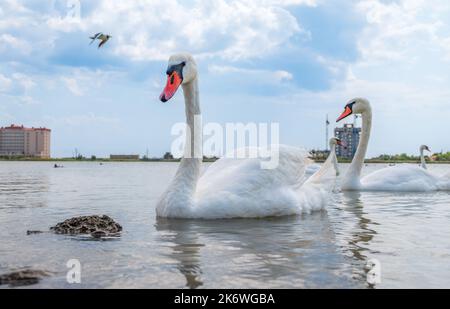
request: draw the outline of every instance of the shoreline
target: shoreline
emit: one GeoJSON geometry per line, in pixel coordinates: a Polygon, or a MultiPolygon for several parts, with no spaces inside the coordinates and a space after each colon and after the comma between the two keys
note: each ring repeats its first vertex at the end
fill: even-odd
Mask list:
{"type": "MultiPolygon", "coordinates": [[[[66,162],[96,162],[100,163],[117,162],[140,162],[144,163],[149,162],[171,162],[175,163],[180,162],[180,159],[137,159],[139,160],[133,159],[128,160],[126,159],[112,159],[104,158],[90,159],[56,158],[49,158],[45,159],[35,158],[0,158],[0,162],[66,162]]],[[[400,164],[404,163],[415,164],[420,164],[420,160],[415,161],[413,160],[392,160],[388,161],[372,159],[365,160],[365,164],[400,164]]],[[[427,161],[427,164],[450,164],[450,161],[427,161]]],[[[210,158],[204,158],[203,162],[211,163],[216,161],[216,159],[210,158]]],[[[338,159],[339,163],[351,163],[351,160],[346,160],[338,159]]],[[[311,160],[316,163],[321,163],[325,162],[325,160],[311,160]]]]}

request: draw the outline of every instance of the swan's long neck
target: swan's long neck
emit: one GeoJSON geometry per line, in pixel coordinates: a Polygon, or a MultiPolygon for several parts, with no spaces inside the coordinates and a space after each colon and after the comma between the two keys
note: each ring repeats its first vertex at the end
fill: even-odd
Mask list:
{"type": "Polygon", "coordinates": [[[184,159],[191,158],[202,158],[202,145],[201,141],[202,133],[201,113],[200,108],[199,97],[198,82],[196,77],[195,79],[188,83],[182,85],[185,101],[186,125],[186,140],[184,154],[184,159]]]}
{"type": "Polygon", "coordinates": [[[198,179],[200,174],[202,159],[202,126],[199,99],[198,81],[196,77],[195,79],[183,85],[183,90],[185,101],[186,123],[186,140],[183,159],[182,158],[173,181],[163,196],[157,208],[157,213],[161,216],[184,217],[188,217],[191,212],[191,209],[194,203],[194,196],[198,179]]]}
{"type": "Polygon", "coordinates": [[[191,196],[195,193],[196,186],[199,176],[202,159],[202,125],[199,98],[198,82],[196,77],[194,80],[182,86],[185,100],[186,126],[186,138],[184,154],[177,171],[176,178],[184,187],[184,189],[189,191],[191,196]]]}
{"type": "Polygon", "coordinates": [[[422,148],[421,147],[420,152],[421,166],[423,169],[427,169],[426,163],[424,155],[424,149],[422,148]]]}
{"type": "Polygon", "coordinates": [[[332,166],[335,170],[335,174],[338,175],[339,171],[337,159],[335,150],[336,146],[335,144],[330,144],[330,153],[327,159],[322,165],[320,169],[310,177],[307,181],[307,183],[318,183],[324,180],[324,179],[327,175],[332,166]]]}
{"type": "Polygon", "coordinates": [[[362,114],[362,129],[360,138],[357,150],[348,170],[345,177],[342,185],[342,189],[347,190],[354,190],[359,189],[361,185],[360,180],[361,173],[367,151],[367,149],[371,131],[372,119],[372,112],[369,106],[362,114]]]}
{"type": "Polygon", "coordinates": [[[336,144],[332,144],[330,147],[330,155],[332,159],[332,162],[335,170],[336,176],[339,176],[340,172],[339,169],[338,162],[336,154],[336,144]]]}

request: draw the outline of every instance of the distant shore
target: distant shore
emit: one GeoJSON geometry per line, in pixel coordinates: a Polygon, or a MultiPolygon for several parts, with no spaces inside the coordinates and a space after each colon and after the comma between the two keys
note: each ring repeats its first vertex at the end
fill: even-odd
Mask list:
{"type": "MultiPolygon", "coordinates": [[[[117,159],[101,158],[93,159],[85,158],[81,159],[67,158],[44,158],[46,159],[40,158],[0,158],[0,161],[7,162],[9,161],[14,162],[73,162],[97,162],[101,163],[110,162],[165,162],[179,162],[181,159],[161,159],[157,158],[143,159],[117,159]]],[[[203,161],[206,162],[213,162],[217,160],[217,159],[204,158],[203,161]]]]}
{"type": "MultiPolygon", "coordinates": [[[[419,164],[422,162],[419,160],[387,160],[371,159],[367,159],[363,162],[366,164],[400,164],[404,163],[413,164],[419,164]]],[[[426,161],[426,164],[450,164],[450,161],[426,161]]],[[[351,160],[345,159],[338,159],[339,164],[340,163],[351,163],[351,160]]],[[[313,160],[314,162],[318,163],[322,163],[326,160],[313,160]]]]}
{"type": "MultiPolygon", "coordinates": [[[[181,159],[164,159],[160,158],[138,159],[120,159],[98,158],[94,159],[86,158],[81,159],[69,158],[48,158],[44,159],[40,158],[29,158],[23,157],[21,158],[0,158],[0,160],[5,162],[9,161],[14,162],[96,162],[100,163],[115,162],[143,162],[141,163],[150,162],[179,162],[181,159]]],[[[403,163],[416,164],[420,164],[420,160],[389,160],[370,159],[366,159],[365,162],[367,164],[371,163],[374,164],[399,164],[403,163]]],[[[450,164],[450,161],[427,161],[427,164],[450,164]]],[[[214,158],[204,158],[202,162],[214,162],[218,159],[214,158]]],[[[352,160],[342,159],[338,159],[340,163],[350,163],[352,160]]],[[[325,160],[312,160],[316,163],[323,163],[325,160]]]]}

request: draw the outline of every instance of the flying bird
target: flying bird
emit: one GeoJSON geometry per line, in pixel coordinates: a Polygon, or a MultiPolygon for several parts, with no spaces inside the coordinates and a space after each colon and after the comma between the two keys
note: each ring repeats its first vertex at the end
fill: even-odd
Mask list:
{"type": "Polygon", "coordinates": [[[112,36],[110,35],[106,35],[100,32],[101,33],[96,33],[95,35],[90,37],[91,41],[90,44],[92,44],[96,39],[100,40],[98,47],[99,48],[105,44],[112,36]]]}

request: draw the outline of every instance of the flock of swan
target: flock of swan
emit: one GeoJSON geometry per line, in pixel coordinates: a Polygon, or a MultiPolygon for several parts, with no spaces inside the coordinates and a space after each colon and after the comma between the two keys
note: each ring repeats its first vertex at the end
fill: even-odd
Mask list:
{"type": "MultiPolygon", "coordinates": [[[[167,73],[167,83],[160,97],[162,103],[170,100],[181,84],[184,93],[186,117],[186,123],[191,133],[186,136],[186,145],[190,145],[180,163],[177,171],[172,181],[157,203],[156,212],[158,217],[215,219],[224,218],[249,218],[300,214],[322,209],[326,204],[330,194],[336,186],[336,178],[339,174],[335,148],[341,141],[335,137],[330,140],[330,155],[320,168],[314,168],[308,157],[308,152],[302,149],[285,145],[279,145],[279,163],[275,169],[261,169],[261,158],[236,159],[224,157],[211,164],[201,175],[202,156],[193,156],[194,151],[201,153],[201,130],[194,125],[194,119],[201,114],[200,109],[197,64],[190,54],[177,54],[169,57],[167,73]]],[[[361,174],[371,132],[372,114],[370,103],[365,98],[357,98],[349,101],[337,122],[353,114],[362,115],[362,132],[356,153],[346,173],[341,180],[340,189],[350,191],[427,191],[450,190],[450,175],[444,176],[435,175],[427,170],[423,153],[429,147],[421,146],[422,167],[408,164],[403,164],[381,169],[361,178],[361,174]]]]}

